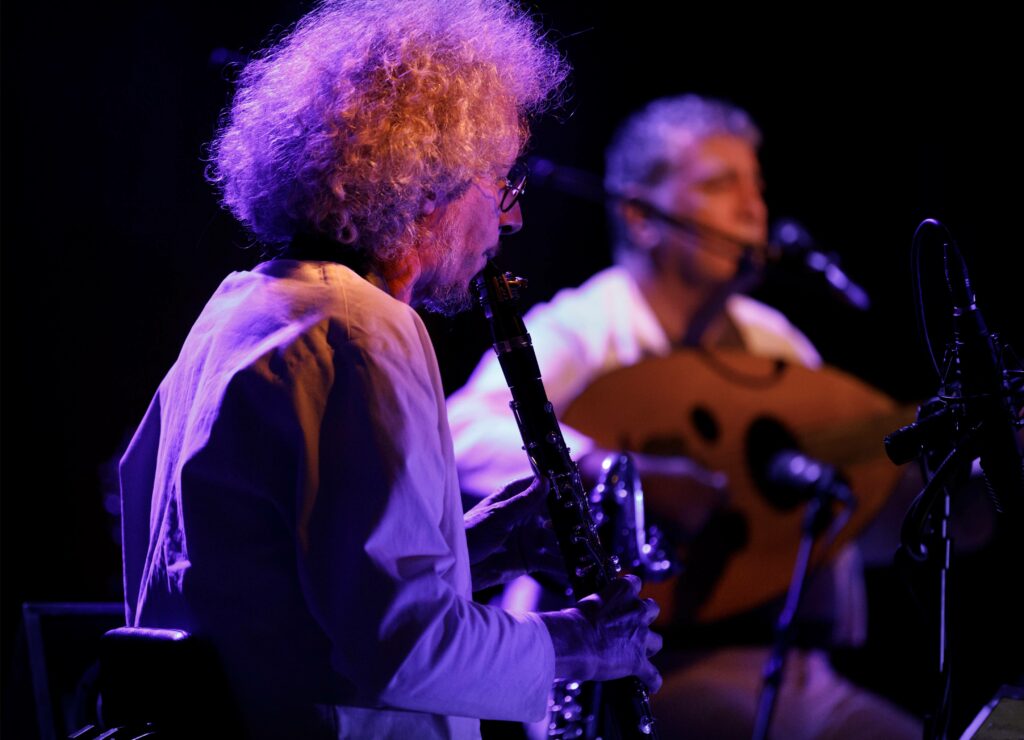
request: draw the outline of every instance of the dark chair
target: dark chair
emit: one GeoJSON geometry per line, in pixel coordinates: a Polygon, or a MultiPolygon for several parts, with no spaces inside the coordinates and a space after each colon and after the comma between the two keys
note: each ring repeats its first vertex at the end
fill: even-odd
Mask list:
{"type": "Polygon", "coordinates": [[[183,630],[123,627],[108,631],[100,640],[99,691],[99,708],[96,724],[84,727],[70,736],[76,740],[176,740],[180,738],[235,738],[241,735],[228,688],[212,647],[183,630]]]}

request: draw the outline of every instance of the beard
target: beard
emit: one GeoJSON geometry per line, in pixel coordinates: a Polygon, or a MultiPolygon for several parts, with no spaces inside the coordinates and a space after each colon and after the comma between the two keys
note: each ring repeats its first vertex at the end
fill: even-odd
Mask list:
{"type": "Polygon", "coordinates": [[[464,257],[460,249],[453,248],[458,236],[451,224],[442,222],[441,227],[426,239],[426,248],[430,251],[435,270],[436,277],[426,289],[421,299],[421,305],[427,311],[447,317],[451,317],[471,309],[475,303],[470,288],[470,278],[463,277],[466,271],[461,261],[464,257]]]}
{"type": "Polygon", "coordinates": [[[452,317],[473,307],[473,298],[468,284],[456,284],[452,284],[435,286],[423,300],[422,306],[427,311],[447,317],[452,317]]]}

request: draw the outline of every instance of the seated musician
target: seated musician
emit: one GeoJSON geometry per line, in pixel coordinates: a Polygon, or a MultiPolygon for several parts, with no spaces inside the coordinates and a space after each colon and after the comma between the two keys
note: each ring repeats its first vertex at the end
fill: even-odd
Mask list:
{"type": "Polygon", "coordinates": [[[164,380],[121,463],[125,592],[129,626],[183,628],[213,644],[243,715],[244,736],[272,738],[475,738],[480,720],[542,718],[552,679],[582,672],[599,680],[635,675],[655,691],[661,679],[649,660],[661,639],[649,630],[658,608],[639,596],[636,578],[619,579],[575,608],[523,616],[473,602],[471,591],[546,565],[541,553],[523,548],[521,537],[543,507],[547,486],[524,480],[463,517],[440,377],[433,347],[414,306],[450,312],[469,303],[469,281],[498,249],[499,239],[520,229],[519,189],[506,177],[525,141],[528,121],[565,77],[564,64],[524,13],[500,1],[397,0],[378,2],[324,1],[247,68],[213,151],[213,175],[229,208],[276,257],[227,277],[207,304],[164,380]]]}
{"type": "MultiPolygon", "coordinates": [[[[559,416],[599,375],[689,346],[736,348],[817,369],[823,361],[808,339],[779,312],[731,288],[740,284],[740,268],[756,270],[765,257],[768,221],[758,160],[759,131],[745,112],[720,101],[688,95],[654,101],[623,124],[607,152],[606,190],[613,196],[614,264],[577,288],[562,290],[549,303],[536,306],[524,317],[537,353],[547,392],[559,416]]],[[[750,737],[763,667],[778,603],[711,625],[680,627],[681,616],[665,640],[677,650],[665,659],[665,685],[654,704],[665,737],[750,737]]],[[[792,650],[772,729],[776,737],[919,737],[919,724],[895,706],[848,683],[832,670],[822,650],[792,650]]],[[[503,479],[525,473],[517,428],[507,408],[509,395],[494,355],[488,352],[467,383],[448,402],[461,484],[466,491],[487,492],[503,479]]],[[[648,515],[683,539],[699,537],[731,501],[727,477],[681,455],[634,454],[647,500],[648,515]]],[[[866,620],[862,569],[856,550],[849,546],[813,579],[802,616],[833,640],[851,644],[863,640],[866,620]]],[[[563,424],[563,432],[585,475],[593,480],[608,451],[582,432],[563,424]]],[[[505,591],[505,604],[527,609],[545,598],[535,581],[522,579],[505,591]]]]}

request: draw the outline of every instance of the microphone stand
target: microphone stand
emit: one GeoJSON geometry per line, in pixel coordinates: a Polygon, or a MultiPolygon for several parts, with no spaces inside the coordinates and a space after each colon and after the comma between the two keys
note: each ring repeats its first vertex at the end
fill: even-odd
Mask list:
{"type": "MultiPolygon", "coordinates": [[[[933,688],[935,710],[925,718],[923,740],[947,740],[951,718],[952,672],[950,650],[952,632],[949,616],[949,608],[953,592],[952,566],[954,549],[950,529],[951,500],[953,488],[951,481],[956,474],[966,474],[972,461],[979,456],[979,441],[984,438],[984,422],[967,429],[951,443],[950,449],[909,507],[901,529],[901,546],[897,552],[897,562],[907,567],[917,564],[934,576],[934,585],[937,589],[938,609],[935,633],[937,652],[937,671],[933,688]],[[937,513],[932,513],[941,498],[942,504],[937,513]]],[[[907,443],[899,435],[919,436],[946,429],[944,417],[951,413],[951,406],[942,406],[940,410],[886,437],[886,448],[894,462],[900,459],[896,450],[907,443]]],[[[937,448],[920,443],[922,469],[927,479],[929,453],[938,454],[937,448]]]]}
{"type": "MultiPolygon", "coordinates": [[[[937,664],[938,670],[934,683],[935,711],[924,717],[924,740],[943,740],[947,737],[951,715],[952,668],[950,659],[951,629],[948,610],[953,591],[952,584],[953,541],[950,532],[950,519],[952,488],[950,480],[977,456],[976,443],[979,431],[977,427],[970,430],[957,442],[935,470],[925,486],[913,501],[905,517],[901,532],[901,547],[897,553],[905,566],[917,563],[933,574],[938,593],[938,611],[936,629],[937,664]],[[932,511],[941,497],[942,505],[936,516],[932,511]]],[[[928,473],[926,460],[921,460],[926,478],[928,473]]]]}
{"type": "MultiPolygon", "coordinates": [[[[795,630],[795,618],[801,602],[814,546],[818,538],[829,526],[832,521],[832,504],[845,497],[836,494],[834,486],[846,486],[840,481],[830,479],[815,487],[815,495],[808,502],[802,523],[801,538],[792,576],[785,603],[777,619],[772,650],[763,670],[763,681],[758,703],[752,740],[765,740],[772,720],[784,672],[786,658],[795,630]]],[[[837,534],[848,518],[848,513],[833,529],[832,535],[837,534]]]]}
{"type": "Polygon", "coordinates": [[[685,348],[698,347],[704,334],[712,323],[723,311],[728,300],[733,294],[745,292],[757,286],[765,276],[763,270],[754,257],[753,252],[750,248],[744,248],[737,265],[736,274],[712,292],[691,318],[687,331],[680,341],[679,346],[685,348]]]}
{"type": "MultiPolygon", "coordinates": [[[[885,449],[890,459],[898,465],[919,458],[927,483],[908,508],[901,530],[901,545],[896,557],[905,565],[922,564],[935,573],[938,592],[936,710],[925,719],[924,740],[946,740],[951,718],[952,675],[949,606],[951,600],[953,545],[949,527],[954,473],[967,475],[971,462],[979,456],[996,510],[1019,509],[1018,497],[1024,493],[1019,446],[1012,435],[1021,427],[1019,391],[1012,380],[1021,373],[1006,362],[1012,351],[989,332],[979,312],[963,261],[948,229],[944,246],[947,282],[953,299],[954,339],[947,345],[939,397],[920,407],[917,420],[885,437],[885,449]],[[942,461],[928,478],[931,462],[942,456],[942,461]],[[941,494],[943,505],[937,514],[932,513],[941,494]]],[[[931,353],[918,282],[914,280],[920,303],[919,321],[931,353]]],[[[915,232],[913,251],[918,261],[919,235],[924,225],[944,227],[928,219],[915,232]]]]}

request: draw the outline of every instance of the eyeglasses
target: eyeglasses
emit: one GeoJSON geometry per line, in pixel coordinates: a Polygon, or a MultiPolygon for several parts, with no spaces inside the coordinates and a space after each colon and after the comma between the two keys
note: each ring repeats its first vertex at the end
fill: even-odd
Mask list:
{"type": "Polygon", "coordinates": [[[526,182],[528,174],[528,168],[525,164],[516,163],[505,178],[499,207],[502,212],[508,212],[514,207],[520,197],[524,194],[526,182]]]}

